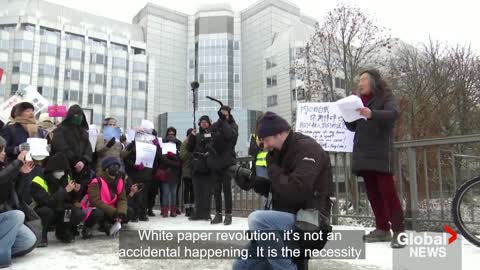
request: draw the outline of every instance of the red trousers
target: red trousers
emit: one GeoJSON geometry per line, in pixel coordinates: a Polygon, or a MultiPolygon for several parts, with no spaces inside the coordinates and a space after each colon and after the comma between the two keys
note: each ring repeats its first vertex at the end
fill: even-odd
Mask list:
{"type": "Polygon", "coordinates": [[[405,230],[404,221],[404,216],[398,195],[395,188],[394,179],[393,175],[370,171],[365,171],[360,173],[360,174],[364,179],[368,198],[375,216],[376,228],[381,230],[388,231],[391,229],[395,232],[401,232],[405,230]]]}

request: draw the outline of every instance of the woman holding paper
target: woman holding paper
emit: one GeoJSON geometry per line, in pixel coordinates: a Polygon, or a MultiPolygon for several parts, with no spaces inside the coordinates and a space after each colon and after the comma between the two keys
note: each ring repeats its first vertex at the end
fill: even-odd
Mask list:
{"type": "Polygon", "coordinates": [[[355,175],[363,177],[365,184],[368,198],[374,213],[376,222],[376,229],[363,237],[366,242],[376,242],[391,241],[391,248],[399,248],[403,247],[398,241],[397,236],[405,230],[404,223],[404,217],[399,198],[395,188],[394,177],[394,150],[393,146],[394,138],[393,130],[395,122],[399,114],[398,107],[392,92],[377,70],[371,69],[360,72],[358,87],[359,95],[365,107],[356,110],[366,119],[360,119],[350,123],[345,123],[348,129],[355,132],[352,163],[352,170],[355,175]],[[392,239],[391,229],[394,233],[392,239]]]}
{"type": "MultiPolygon", "coordinates": [[[[104,119],[101,132],[97,138],[95,150],[96,154],[96,170],[97,176],[101,171],[101,162],[104,158],[108,157],[123,158],[128,153],[125,151],[123,151],[123,147],[119,140],[121,133],[120,129],[117,125],[117,119],[110,117],[105,119],[104,119]]],[[[121,170],[124,172],[123,164],[121,170]]]]}

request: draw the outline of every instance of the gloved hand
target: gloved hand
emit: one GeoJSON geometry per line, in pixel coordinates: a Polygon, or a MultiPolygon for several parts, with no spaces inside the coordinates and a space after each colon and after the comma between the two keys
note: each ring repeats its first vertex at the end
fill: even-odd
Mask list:
{"type": "Polygon", "coordinates": [[[175,158],[175,154],[172,152],[167,152],[166,156],[168,157],[166,158],[172,158],[170,159],[175,158]]]}
{"type": "Polygon", "coordinates": [[[134,168],[138,171],[143,171],[145,167],[144,166],[143,162],[139,164],[134,166],[134,168]]]}
{"type": "Polygon", "coordinates": [[[227,118],[221,111],[220,109],[217,113],[218,113],[219,117],[222,121],[226,120],[227,118]]]}
{"type": "Polygon", "coordinates": [[[111,148],[115,143],[115,137],[112,137],[106,145],[107,148],[111,148]]]}
{"type": "Polygon", "coordinates": [[[270,180],[265,178],[259,177],[255,177],[253,181],[253,188],[255,192],[267,198],[270,191],[270,180]]]}
{"type": "Polygon", "coordinates": [[[157,138],[156,137],[153,141],[152,139],[152,143],[157,146],[160,146],[160,144],[157,138]]]}

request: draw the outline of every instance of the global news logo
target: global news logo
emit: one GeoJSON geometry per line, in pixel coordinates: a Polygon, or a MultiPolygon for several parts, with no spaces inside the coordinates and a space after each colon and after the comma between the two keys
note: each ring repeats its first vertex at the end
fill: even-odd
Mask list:
{"type": "Polygon", "coordinates": [[[447,249],[448,245],[452,244],[457,238],[457,233],[452,228],[447,225],[444,225],[444,229],[446,233],[444,233],[441,235],[434,235],[427,233],[415,234],[411,232],[409,233],[405,232],[398,234],[398,240],[401,245],[406,245],[409,250],[409,256],[417,258],[447,258],[447,249]]]}

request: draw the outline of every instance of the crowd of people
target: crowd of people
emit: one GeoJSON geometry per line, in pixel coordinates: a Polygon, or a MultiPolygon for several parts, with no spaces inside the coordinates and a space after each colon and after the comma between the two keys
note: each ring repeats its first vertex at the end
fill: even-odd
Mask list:
{"type": "Polygon", "coordinates": [[[229,226],[232,222],[232,206],[231,177],[228,173],[228,167],[235,164],[235,147],[238,136],[238,127],[228,106],[222,106],[218,112],[219,118],[213,125],[208,116],[201,116],[197,129],[189,129],[183,142],[177,138],[177,131],[173,126],[168,128],[163,138],[159,138],[155,129],[144,127],[136,127],[136,134],[147,134],[153,140],[146,142],[156,149],[153,166],[147,166],[142,162],[138,162],[136,136],[131,142],[127,142],[125,134],[107,139],[102,132],[110,128],[118,128],[116,118],[105,118],[97,135],[97,141],[92,143],[89,136],[90,127],[80,105],[71,106],[63,120],[57,123],[44,112],[36,119],[33,104],[21,101],[12,108],[10,121],[2,124],[0,131],[0,247],[0,267],[10,266],[12,257],[26,254],[35,248],[48,246],[48,233],[53,231],[57,240],[66,243],[71,243],[77,238],[90,239],[97,229],[107,235],[112,234],[112,229],[117,223],[123,226],[131,222],[145,222],[155,215],[154,208],[159,205],[161,216],[165,218],[182,214],[178,201],[183,198],[184,213],[191,220],[205,220],[212,224],[223,223],[229,226]],[[49,156],[38,158],[30,154],[29,138],[41,138],[47,140],[49,156]],[[166,142],[176,145],[176,150],[162,151],[162,147],[166,142]],[[209,211],[214,196],[217,214],[212,218],[209,211]],[[222,202],[225,202],[225,220],[222,211],[222,202]]]}

